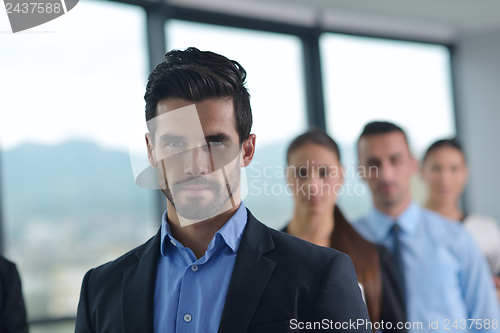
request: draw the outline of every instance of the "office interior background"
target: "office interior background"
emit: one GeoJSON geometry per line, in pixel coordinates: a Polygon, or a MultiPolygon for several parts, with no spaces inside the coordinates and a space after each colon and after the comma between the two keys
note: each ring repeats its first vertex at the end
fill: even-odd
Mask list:
{"type": "MultiPolygon", "coordinates": [[[[262,221],[274,228],[284,227],[292,213],[292,199],[282,191],[286,181],[279,173],[285,166],[285,149],[294,137],[313,126],[325,129],[339,144],[351,191],[340,196],[339,204],[350,220],[361,216],[370,208],[370,193],[356,175],[356,141],[366,121],[389,120],[401,125],[407,132],[413,154],[419,159],[434,140],[457,136],[464,146],[470,167],[470,180],[462,202],[465,210],[488,214],[500,220],[498,200],[500,155],[497,146],[500,141],[500,2],[493,0],[430,0],[410,1],[388,0],[255,0],[83,1],[61,18],[27,31],[11,35],[6,13],[0,14],[0,239],[2,254],[18,264],[32,332],[72,332],[82,278],[87,270],[119,256],[156,234],[165,199],[156,191],[139,188],[133,180],[144,161],[143,136],[146,130],[143,97],[149,71],[161,61],[166,50],[191,46],[220,53],[241,63],[247,71],[254,119],[253,133],[257,135],[256,157],[245,173],[246,206],[262,221]]],[[[426,189],[416,175],[412,190],[416,201],[425,201],[426,189]]]]}

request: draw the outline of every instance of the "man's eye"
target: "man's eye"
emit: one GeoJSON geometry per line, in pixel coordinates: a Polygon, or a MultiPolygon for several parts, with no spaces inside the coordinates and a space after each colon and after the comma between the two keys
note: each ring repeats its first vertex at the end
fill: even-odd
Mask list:
{"type": "Polygon", "coordinates": [[[441,167],[437,166],[433,166],[431,170],[435,172],[440,172],[441,171],[441,167]]]}
{"type": "Polygon", "coordinates": [[[401,164],[402,161],[401,158],[397,157],[393,158],[391,158],[391,164],[393,165],[397,165],[401,164]]]}
{"type": "Polygon", "coordinates": [[[225,143],[220,141],[212,141],[208,142],[211,148],[212,147],[221,147],[225,146],[225,143]]]}
{"type": "Polygon", "coordinates": [[[180,141],[170,141],[172,142],[168,142],[167,145],[169,147],[180,147],[184,144],[180,141]]]}

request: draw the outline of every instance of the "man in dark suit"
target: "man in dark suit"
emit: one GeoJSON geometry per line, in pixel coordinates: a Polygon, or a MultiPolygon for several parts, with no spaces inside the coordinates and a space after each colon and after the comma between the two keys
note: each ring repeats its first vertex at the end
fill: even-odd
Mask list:
{"type": "Polygon", "coordinates": [[[368,331],[368,314],[362,299],[353,265],[348,256],[331,249],[319,247],[269,228],[255,219],[240,198],[240,168],[249,166],[255,151],[255,134],[250,134],[252,118],[248,92],[245,87],[245,70],[236,62],[214,53],[190,48],[184,51],[170,51],[150,75],[145,97],[147,122],[149,131],[146,135],[149,162],[156,175],[158,185],[168,200],[160,231],[149,241],[114,261],[89,271],[83,281],[76,323],[76,332],[145,332],[279,332],[336,330],[358,332],[368,331]]]}
{"type": "Polygon", "coordinates": [[[0,256],[0,333],[28,333],[28,327],[25,306],[22,294],[21,281],[17,270],[15,264],[0,256]]]}

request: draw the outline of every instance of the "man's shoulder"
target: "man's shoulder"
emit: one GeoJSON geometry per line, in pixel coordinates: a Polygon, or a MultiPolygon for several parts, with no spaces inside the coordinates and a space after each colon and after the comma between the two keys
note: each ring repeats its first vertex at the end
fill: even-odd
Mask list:
{"type": "Polygon", "coordinates": [[[3,268],[10,269],[15,268],[15,264],[10,261],[4,257],[0,255],[0,267],[3,268]]]}
{"type": "Polygon", "coordinates": [[[463,237],[468,238],[469,234],[462,226],[459,222],[453,219],[449,218],[429,209],[421,207],[422,214],[424,222],[428,224],[426,226],[428,230],[432,230],[442,237],[447,236],[450,238],[463,237]]]}
{"type": "Polygon", "coordinates": [[[319,246],[299,238],[277,230],[268,227],[269,230],[275,244],[275,251],[286,253],[284,254],[297,255],[304,254],[309,257],[313,254],[316,256],[315,259],[330,259],[334,257],[340,253],[340,252],[334,249],[327,247],[319,246]]]}
{"type": "Polygon", "coordinates": [[[329,279],[334,279],[343,276],[349,272],[354,272],[354,267],[350,257],[346,254],[329,247],[320,246],[263,225],[268,229],[271,238],[274,244],[274,249],[263,255],[276,263],[275,276],[279,278],[278,280],[286,279],[295,288],[302,284],[309,284],[311,290],[319,286],[325,276],[329,279]]]}
{"type": "Polygon", "coordinates": [[[367,228],[370,224],[370,220],[368,215],[364,215],[364,216],[357,218],[350,224],[356,228],[367,228]]]}
{"type": "Polygon", "coordinates": [[[476,242],[470,232],[466,230],[460,222],[446,217],[440,214],[422,207],[423,219],[425,225],[424,229],[427,235],[431,237],[437,245],[445,247],[454,253],[460,256],[462,261],[464,257],[471,257],[482,256],[481,252],[476,242]]]}
{"type": "Polygon", "coordinates": [[[296,279],[303,281],[307,281],[311,279],[315,279],[323,275],[332,265],[345,268],[345,265],[352,265],[351,259],[347,255],[329,247],[323,247],[266,226],[262,222],[256,221],[260,224],[263,224],[268,231],[271,238],[274,244],[273,250],[264,254],[267,258],[273,260],[277,265],[276,274],[290,277],[292,276],[296,279]]]}
{"type": "Polygon", "coordinates": [[[6,279],[6,276],[12,276],[13,274],[17,275],[17,269],[15,264],[4,257],[0,255],[0,278],[6,279]]]}
{"type": "Polygon", "coordinates": [[[353,222],[351,224],[352,227],[365,239],[373,243],[377,243],[377,240],[373,234],[374,227],[372,219],[370,219],[370,215],[368,214],[357,219],[353,222]]]}
{"type": "Polygon", "coordinates": [[[140,257],[147,247],[151,246],[151,244],[154,240],[156,236],[153,236],[147,241],[143,244],[138,246],[114,260],[101,265],[96,267],[91,270],[92,274],[92,279],[94,280],[113,281],[112,277],[116,275],[122,276],[124,270],[138,262],[140,257]]]}

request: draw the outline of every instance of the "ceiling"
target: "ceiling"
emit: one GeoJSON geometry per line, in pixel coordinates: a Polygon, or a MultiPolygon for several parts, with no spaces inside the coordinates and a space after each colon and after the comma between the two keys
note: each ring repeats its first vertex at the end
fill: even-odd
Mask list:
{"type": "Polygon", "coordinates": [[[310,26],[318,24],[327,29],[372,35],[377,35],[409,39],[418,39],[446,43],[454,42],[467,36],[495,31],[500,31],[500,0],[266,0],[169,0],[169,3],[220,12],[274,20],[310,26]]]}

